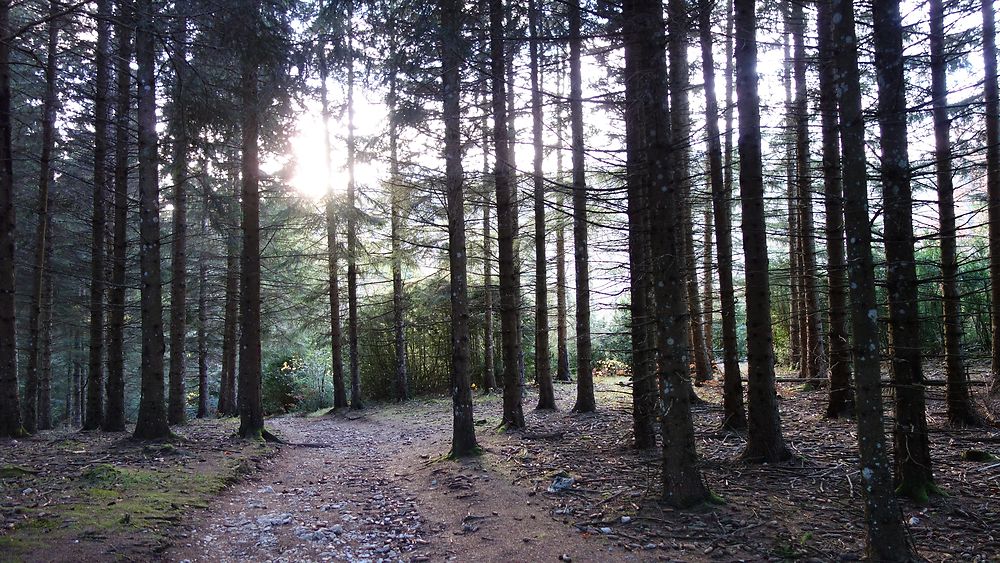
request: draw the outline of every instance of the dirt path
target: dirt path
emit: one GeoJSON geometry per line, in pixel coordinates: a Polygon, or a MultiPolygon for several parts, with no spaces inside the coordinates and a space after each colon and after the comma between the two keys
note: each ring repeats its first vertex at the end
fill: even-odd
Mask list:
{"type": "Polygon", "coordinates": [[[435,404],[418,403],[369,411],[357,418],[341,416],[315,418],[287,417],[269,421],[269,427],[289,443],[251,479],[235,486],[205,511],[192,516],[167,559],[175,561],[443,561],[637,561],[653,559],[652,551],[627,553],[599,534],[582,533],[569,523],[554,519],[552,507],[534,490],[513,483],[495,465],[496,453],[488,448],[481,458],[459,462],[442,459],[450,441],[448,411],[435,404]]]}

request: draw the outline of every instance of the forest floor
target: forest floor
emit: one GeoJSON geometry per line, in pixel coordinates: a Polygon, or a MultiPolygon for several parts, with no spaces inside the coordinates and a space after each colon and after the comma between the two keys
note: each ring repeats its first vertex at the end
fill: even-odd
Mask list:
{"type": "MultiPolygon", "coordinates": [[[[500,405],[498,396],[476,397],[477,436],[484,451],[480,457],[461,461],[446,460],[451,438],[451,407],[449,398],[422,399],[329,416],[269,418],[267,427],[286,442],[276,447],[234,441],[232,421],[196,421],[180,429],[185,437],[170,446],[137,443],[118,434],[46,432],[27,440],[0,442],[0,560],[335,561],[695,561],[782,560],[847,561],[862,558],[864,536],[853,420],[824,420],[825,393],[783,383],[779,390],[785,436],[797,458],[787,463],[752,465],[736,461],[745,439],[739,434],[718,431],[720,387],[712,382],[697,390],[708,403],[694,407],[705,481],[727,504],[677,512],[658,502],[660,452],[630,449],[630,395],[623,379],[599,378],[597,414],[570,414],[576,386],[556,385],[558,412],[533,411],[534,393],[525,397],[527,432],[499,432],[500,405]],[[554,493],[546,490],[560,476],[574,479],[569,487],[554,493]]],[[[966,462],[961,453],[971,449],[1000,454],[1000,429],[958,430],[946,425],[942,387],[928,390],[929,420],[937,482],[947,494],[923,505],[901,502],[911,540],[922,558],[933,561],[993,561],[1000,553],[1000,461],[966,462]]],[[[980,401],[986,388],[976,387],[980,401]]]]}

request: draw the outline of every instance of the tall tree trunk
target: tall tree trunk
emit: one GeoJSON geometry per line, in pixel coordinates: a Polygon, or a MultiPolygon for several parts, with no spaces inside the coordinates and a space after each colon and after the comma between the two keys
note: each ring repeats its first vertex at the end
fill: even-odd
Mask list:
{"type": "Polygon", "coordinates": [[[325,45],[321,45],[319,54],[321,107],[324,125],[325,164],[327,172],[327,187],[326,220],[329,300],[330,306],[331,344],[331,367],[334,390],[334,408],[343,408],[348,406],[343,368],[343,351],[338,259],[339,251],[337,235],[338,231],[338,211],[335,198],[330,181],[332,177],[332,149],[330,137],[330,116],[327,86],[327,66],[325,45]]]}
{"type": "Polygon", "coordinates": [[[188,34],[187,29],[187,0],[178,0],[174,2],[175,14],[174,45],[170,62],[174,71],[173,108],[170,123],[173,145],[171,173],[173,185],[173,234],[171,248],[171,264],[168,399],[168,421],[173,425],[186,423],[186,397],[185,388],[186,366],[187,298],[187,196],[189,143],[187,116],[187,63],[186,59],[188,34]]]}
{"type": "MultiPolygon", "coordinates": [[[[11,142],[10,42],[0,40],[0,436],[19,436],[25,433],[22,423],[18,392],[17,371],[15,285],[15,228],[16,220],[14,200],[13,165],[11,142]]],[[[11,1],[5,0],[0,3],[0,33],[6,36],[10,27],[10,17],[11,1]]]]}
{"type": "Polygon", "coordinates": [[[851,391],[851,353],[848,340],[847,325],[847,290],[844,225],[844,203],[842,183],[837,101],[835,86],[837,78],[834,65],[832,26],[832,0],[819,0],[817,19],[819,50],[819,70],[820,98],[819,103],[822,127],[822,166],[824,183],[826,222],[826,245],[828,260],[829,305],[830,379],[829,400],[826,412],[826,417],[837,418],[851,411],[853,406],[853,399],[851,391]]]}
{"type": "Polygon", "coordinates": [[[627,24],[625,67],[626,149],[626,175],[630,282],[630,328],[632,359],[632,406],[634,445],[638,449],[653,448],[656,444],[655,430],[657,398],[657,384],[655,380],[655,334],[650,329],[656,318],[652,309],[655,305],[650,297],[652,271],[649,252],[650,237],[649,197],[646,190],[650,181],[645,156],[647,137],[645,132],[649,124],[640,107],[637,98],[643,96],[648,89],[648,78],[638,73],[642,65],[634,16],[627,24]]]}
{"type": "Polygon", "coordinates": [[[207,342],[208,306],[207,298],[208,286],[208,252],[206,248],[208,233],[208,217],[209,183],[207,175],[207,164],[203,158],[201,164],[202,201],[200,212],[199,238],[201,247],[198,254],[198,316],[197,339],[198,363],[198,405],[197,418],[206,418],[209,414],[208,365],[208,346],[207,342]]]}
{"type": "Polygon", "coordinates": [[[865,485],[862,489],[867,533],[866,552],[872,561],[904,561],[912,558],[894,494],[885,444],[877,318],[877,308],[868,203],[867,168],[865,149],[865,126],[862,115],[862,99],[853,0],[841,0],[832,5],[830,36],[835,65],[834,85],[838,93],[840,131],[843,154],[844,211],[847,241],[847,264],[851,309],[850,313],[854,346],[853,364],[856,376],[857,426],[860,466],[865,485]]]}
{"type": "MultiPolygon", "coordinates": [[[[239,296],[240,273],[239,269],[240,247],[239,224],[238,213],[234,213],[234,224],[229,229],[226,239],[226,270],[222,357],[218,410],[219,416],[226,417],[238,415],[236,382],[239,315],[240,294],[239,296]]],[[[240,183],[233,177],[233,188],[232,201],[238,201],[241,189],[240,183]]]]}
{"type": "Polygon", "coordinates": [[[795,123],[796,191],[798,196],[799,248],[802,259],[800,264],[801,286],[805,311],[808,360],[808,377],[814,386],[822,385],[827,377],[826,355],[823,337],[822,317],[817,286],[815,239],[812,197],[808,102],[807,97],[805,40],[806,22],[803,6],[801,2],[791,2],[791,28],[793,41],[795,96],[793,112],[795,123]]]}
{"type": "MultiPolygon", "coordinates": [[[[703,219],[704,230],[703,267],[704,274],[702,296],[702,327],[705,343],[705,349],[708,354],[709,366],[710,371],[714,369],[715,362],[714,339],[713,335],[714,325],[714,304],[713,253],[713,215],[711,206],[706,206],[704,210],[703,219]]],[[[721,181],[721,165],[720,167],[720,183],[721,181]]],[[[718,119],[716,114],[714,119],[718,119]]]]}
{"type": "Polygon", "coordinates": [[[798,370],[800,378],[807,378],[808,349],[805,314],[802,296],[800,251],[801,241],[798,207],[796,202],[798,197],[795,179],[794,128],[792,82],[793,63],[792,59],[788,11],[790,6],[783,4],[784,27],[782,36],[783,64],[782,82],[784,87],[785,118],[783,136],[785,154],[784,167],[787,203],[789,262],[788,277],[789,299],[789,363],[791,368],[798,370]]]}
{"type": "Polygon", "coordinates": [[[591,359],[590,306],[587,205],[582,96],[581,57],[582,43],[581,30],[582,20],[580,0],[570,0],[568,5],[570,58],[570,112],[572,148],[573,230],[576,282],[576,331],[577,353],[577,396],[573,412],[591,412],[596,410],[591,359]]]}
{"type": "Polygon", "coordinates": [[[136,45],[138,112],[138,175],[140,230],[139,250],[140,264],[140,293],[142,349],[140,403],[134,436],[140,439],[155,439],[168,437],[170,433],[164,402],[164,368],[163,364],[165,348],[162,321],[162,297],[161,282],[157,132],[156,127],[155,74],[156,55],[154,39],[156,14],[152,0],[136,0],[136,45]]]}
{"type": "Polygon", "coordinates": [[[113,181],[114,187],[112,261],[112,270],[108,301],[108,336],[106,402],[103,429],[110,432],[125,431],[124,323],[125,317],[128,213],[129,133],[131,73],[130,65],[132,56],[132,10],[128,1],[119,1],[118,6],[118,21],[115,28],[117,39],[116,91],[115,112],[115,147],[113,181]]]}
{"type": "Polygon", "coordinates": [[[949,421],[957,425],[978,425],[979,421],[974,411],[970,395],[961,345],[962,332],[961,305],[958,285],[957,236],[954,202],[950,138],[950,118],[948,114],[946,55],[945,50],[944,9],[941,0],[930,0],[930,35],[933,113],[935,136],[935,152],[940,232],[940,243],[941,261],[946,378],[947,382],[947,410],[949,421]]]}
{"type": "Polygon", "coordinates": [[[461,136],[461,71],[466,49],[461,36],[462,0],[440,0],[441,33],[440,42],[442,65],[442,112],[445,130],[444,145],[449,242],[449,259],[451,307],[451,391],[453,402],[453,434],[451,455],[458,457],[473,455],[480,451],[475,436],[471,383],[469,368],[469,312],[467,282],[467,266],[461,136]]]}
{"type": "MultiPolygon", "coordinates": [[[[728,429],[744,429],[747,425],[738,353],[733,275],[730,198],[732,193],[731,178],[731,110],[728,106],[731,93],[731,33],[727,33],[727,79],[726,135],[725,164],[718,125],[718,107],[715,90],[715,75],[711,37],[711,1],[701,0],[699,30],[706,101],[706,128],[712,200],[712,213],[715,219],[715,237],[718,256],[719,292],[722,326],[723,352],[723,416],[722,427],[728,429]]],[[[732,23],[732,9],[729,5],[727,18],[729,27],[732,23]]],[[[706,242],[711,239],[706,231],[706,242]]]]}
{"type": "Polygon", "coordinates": [[[348,344],[351,393],[350,404],[351,409],[361,409],[364,405],[362,398],[358,338],[359,329],[357,263],[358,255],[357,227],[358,211],[356,205],[355,164],[356,156],[356,141],[354,131],[354,79],[353,34],[354,30],[353,15],[353,0],[348,5],[348,47],[347,80],[348,84],[347,99],[347,161],[348,175],[347,198],[347,243],[348,321],[348,344]]]}
{"type": "Polygon", "coordinates": [[[529,29],[531,40],[529,46],[531,82],[532,135],[534,152],[533,165],[533,185],[535,230],[535,363],[536,379],[539,389],[538,409],[556,409],[550,362],[549,337],[549,319],[547,275],[545,197],[545,179],[543,173],[543,117],[540,68],[539,37],[541,25],[538,0],[529,0],[529,29]]]}
{"type": "MultiPolygon", "coordinates": [[[[52,325],[53,303],[53,276],[48,272],[44,277],[41,299],[40,332],[38,408],[37,416],[39,430],[48,430],[53,428],[51,395],[52,387],[52,325]]],[[[48,225],[46,229],[46,253],[45,262],[51,264],[54,252],[53,237],[53,224],[50,212],[47,217],[48,225]]]]}
{"type": "MultiPolygon", "coordinates": [[[[240,294],[240,335],[238,405],[240,416],[239,435],[244,438],[261,439],[264,429],[262,400],[261,331],[261,283],[259,160],[259,121],[261,112],[258,87],[259,62],[249,46],[245,46],[241,56],[240,96],[241,100],[241,172],[242,234],[240,294]]],[[[254,37],[260,5],[254,0],[244,10],[247,37],[254,37]]]]}
{"type": "Polygon", "coordinates": [[[42,143],[39,165],[38,215],[36,228],[34,269],[32,275],[31,297],[29,315],[29,348],[25,380],[23,424],[27,432],[34,433],[40,427],[38,398],[40,389],[41,323],[45,278],[46,262],[50,222],[49,215],[49,187],[53,180],[54,172],[51,165],[57,108],[56,87],[56,60],[58,45],[59,24],[58,19],[59,5],[54,1],[50,1],[49,14],[46,63],[44,72],[46,85],[42,113],[42,143]]]}
{"type": "Polygon", "coordinates": [[[389,106],[390,183],[391,217],[391,263],[393,290],[393,324],[395,351],[395,393],[398,403],[409,399],[409,391],[406,354],[406,342],[404,302],[405,298],[402,274],[401,232],[404,224],[402,193],[404,189],[399,169],[398,142],[398,71],[397,66],[398,48],[394,37],[392,43],[390,79],[389,106]]]}
{"type": "Polygon", "coordinates": [[[895,415],[894,436],[897,492],[918,501],[925,500],[929,494],[935,491],[929,447],[921,360],[917,278],[914,260],[914,243],[908,147],[901,19],[898,0],[875,0],[872,7],[874,56],[878,85],[878,117],[880,132],[884,232],[886,259],[886,288],[888,293],[892,378],[895,389],[895,415]]]}
{"type": "MultiPolygon", "coordinates": [[[[559,211],[556,229],[556,249],[555,254],[556,268],[557,334],[557,347],[556,354],[557,358],[555,380],[569,383],[572,379],[569,364],[568,352],[567,289],[565,235],[565,207],[563,153],[564,141],[564,106],[561,102],[556,104],[556,126],[558,142],[556,151],[557,169],[557,181],[559,185],[556,207],[559,211]]],[[[560,55],[557,79],[557,98],[563,100],[564,70],[562,62],[564,60],[560,55]]]]}
{"type": "Polygon", "coordinates": [[[997,52],[994,4],[993,0],[982,0],[983,28],[984,90],[986,116],[986,152],[987,172],[986,177],[988,220],[988,225],[991,319],[991,393],[1000,393],[1000,94],[998,90],[997,52]]]}
{"type": "Polygon", "coordinates": [[[96,78],[94,104],[94,148],[92,236],[89,335],[90,333],[87,386],[86,411],[83,430],[95,430],[100,428],[103,415],[103,367],[105,271],[104,266],[105,250],[106,208],[105,195],[108,190],[107,172],[109,107],[108,96],[110,56],[110,30],[111,8],[110,0],[100,0],[97,4],[97,41],[95,47],[96,78]]]}
{"type": "Polygon", "coordinates": [[[747,444],[742,456],[747,461],[770,462],[788,459],[792,456],[783,439],[775,385],[773,339],[770,312],[770,295],[762,165],[758,86],[755,0],[734,0],[735,11],[737,88],[739,119],[740,182],[743,218],[742,228],[746,270],[746,292],[748,383],[748,429],[747,444]]]}
{"type": "Polygon", "coordinates": [[[670,116],[675,150],[673,156],[677,161],[677,174],[674,179],[678,182],[681,196],[677,202],[681,207],[680,219],[682,231],[681,246],[678,250],[683,253],[684,259],[686,303],[689,309],[688,321],[690,325],[688,335],[695,368],[694,378],[698,384],[711,379],[711,371],[701,325],[701,309],[697,269],[697,259],[694,249],[691,195],[690,152],[691,139],[690,108],[687,91],[689,87],[687,10],[682,1],[673,5],[668,2],[669,20],[667,24],[670,28],[668,35],[670,101],[673,107],[670,116]]]}
{"type": "Polygon", "coordinates": [[[684,230],[680,220],[679,204],[683,195],[679,175],[684,173],[675,154],[676,144],[672,142],[667,100],[666,63],[663,52],[664,30],[661,3],[657,0],[625,0],[622,12],[627,57],[634,58],[633,68],[638,76],[627,79],[625,87],[633,90],[630,96],[638,107],[631,111],[625,125],[635,139],[635,128],[645,129],[645,146],[638,159],[649,185],[646,189],[654,219],[652,223],[653,272],[656,277],[656,315],[659,353],[658,370],[662,403],[663,458],[662,489],[664,501],[675,507],[685,508],[709,501],[712,495],[705,485],[698,467],[694,431],[690,408],[688,351],[689,311],[684,299],[685,289],[684,257],[677,252],[683,247],[684,230]],[[644,115],[649,123],[638,122],[644,115]]]}
{"type": "Polygon", "coordinates": [[[516,207],[513,193],[513,171],[510,160],[511,148],[509,143],[504,71],[506,66],[504,54],[503,0],[489,0],[490,35],[491,85],[493,124],[493,140],[495,160],[494,179],[497,200],[501,333],[503,368],[503,411],[501,425],[507,428],[517,429],[525,427],[521,401],[522,383],[519,371],[519,357],[521,345],[519,337],[519,293],[517,285],[517,267],[514,248],[515,231],[514,218],[516,207]]]}
{"type": "MultiPolygon", "coordinates": [[[[522,317],[522,308],[524,301],[521,284],[522,257],[519,234],[520,224],[520,198],[519,183],[521,178],[516,162],[517,131],[516,124],[515,66],[518,53],[519,42],[505,40],[504,72],[506,77],[505,97],[507,110],[507,121],[508,165],[510,172],[511,195],[514,278],[516,300],[517,367],[519,387],[522,398],[525,394],[525,365],[522,317]]],[[[509,35],[523,33],[519,28],[519,16],[514,10],[515,1],[504,0],[504,30],[509,35]]],[[[500,220],[498,215],[498,227],[500,220]]]]}
{"type": "MultiPolygon", "coordinates": [[[[483,389],[484,393],[488,393],[497,387],[495,373],[494,323],[493,316],[493,288],[491,255],[490,210],[491,205],[484,186],[483,218],[484,248],[483,264],[484,268],[484,376],[483,389]]],[[[484,179],[486,176],[487,165],[484,169],[484,179]]]]}

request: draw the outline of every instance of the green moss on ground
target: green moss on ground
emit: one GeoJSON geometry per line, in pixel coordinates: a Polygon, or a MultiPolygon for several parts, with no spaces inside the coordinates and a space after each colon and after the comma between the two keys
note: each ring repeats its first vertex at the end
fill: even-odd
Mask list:
{"type": "MultiPolygon", "coordinates": [[[[138,546],[155,544],[166,545],[168,528],[179,523],[192,508],[207,508],[209,501],[251,468],[248,456],[256,454],[266,454],[269,450],[264,446],[250,446],[230,457],[217,456],[196,465],[185,465],[181,456],[171,456],[171,463],[161,462],[153,466],[98,464],[83,469],[70,482],[59,485],[69,495],[65,500],[36,508],[23,508],[20,521],[0,539],[1,560],[31,559],[38,549],[98,538],[117,538],[138,546]],[[142,541],[128,542],[134,536],[142,541]]],[[[44,483],[36,483],[38,489],[47,488],[44,483]]]]}

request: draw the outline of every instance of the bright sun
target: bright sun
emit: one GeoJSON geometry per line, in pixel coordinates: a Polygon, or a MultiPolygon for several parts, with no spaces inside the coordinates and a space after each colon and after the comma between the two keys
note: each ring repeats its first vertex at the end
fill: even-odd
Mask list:
{"type": "MultiPolygon", "coordinates": [[[[309,108],[313,110],[301,115],[297,124],[297,133],[291,142],[294,160],[294,171],[291,181],[292,186],[302,195],[315,201],[322,200],[329,192],[346,192],[348,182],[346,136],[346,117],[329,123],[332,132],[331,145],[331,169],[328,175],[325,157],[324,127],[318,108],[309,108]]],[[[355,115],[355,132],[359,139],[379,134],[386,110],[382,104],[370,102],[357,95],[355,115]]],[[[355,166],[355,180],[358,190],[377,186],[385,177],[382,162],[357,162],[355,166]]]]}

